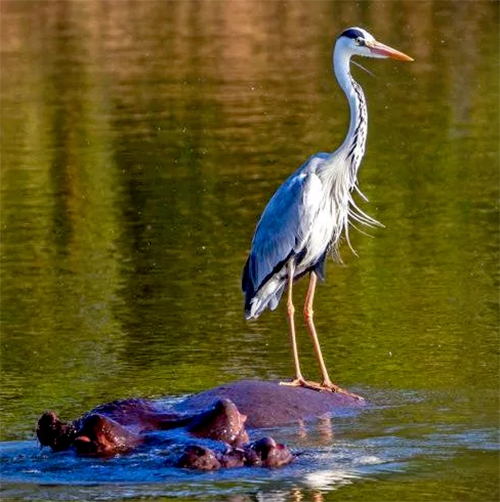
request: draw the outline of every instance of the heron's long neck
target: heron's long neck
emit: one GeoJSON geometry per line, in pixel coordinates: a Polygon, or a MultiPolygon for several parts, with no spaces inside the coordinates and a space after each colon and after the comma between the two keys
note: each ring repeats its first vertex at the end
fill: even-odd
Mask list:
{"type": "Polygon", "coordinates": [[[364,154],[367,135],[367,120],[368,118],[366,100],[361,86],[352,78],[349,66],[350,62],[350,58],[340,51],[334,50],[334,71],[340,86],[345,93],[350,106],[350,122],[347,134],[341,146],[330,156],[334,165],[336,160],[341,159],[343,165],[348,165],[350,182],[351,188],[356,182],[356,177],[362,158],[364,154]]]}
{"type": "Polygon", "coordinates": [[[336,77],[348,100],[350,109],[350,123],[348,132],[341,146],[334,152],[320,165],[318,173],[324,182],[326,187],[330,192],[331,212],[333,221],[331,242],[333,253],[337,253],[337,249],[340,236],[344,230],[347,241],[349,242],[349,223],[353,221],[371,226],[380,224],[358,208],[352,196],[352,192],[355,188],[359,194],[364,197],[357,187],[357,173],[364,153],[367,134],[367,109],[365,97],[361,87],[351,76],[349,67],[350,59],[349,55],[336,45],[334,52],[334,69],[336,77]]]}

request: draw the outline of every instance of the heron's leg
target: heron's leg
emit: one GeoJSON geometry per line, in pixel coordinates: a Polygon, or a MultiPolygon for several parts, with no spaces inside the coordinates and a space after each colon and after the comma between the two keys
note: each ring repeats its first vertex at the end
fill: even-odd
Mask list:
{"type": "Polygon", "coordinates": [[[281,384],[286,385],[300,386],[305,382],[300,369],[299,359],[296,338],[294,316],[295,308],[293,304],[292,294],[293,288],[293,281],[295,266],[292,258],[288,265],[288,286],[287,309],[287,314],[289,326],[289,331],[295,370],[295,379],[291,382],[281,382],[281,384]]]}
{"type": "Polygon", "coordinates": [[[308,328],[311,337],[316,358],[319,365],[322,377],[322,385],[329,387],[333,385],[329,377],[328,372],[323,357],[313,320],[313,307],[314,295],[317,282],[317,277],[315,273],[311,271],[309,286],[306,297],[304,308],[304,318],[308,328]]]}
{"type": "Polygon", "coordinates": [[[364,399],[359,396],[346,391],[332,382],[330,378],[323,358],[321,349],[316,331],[313,320],[313,305],[314,297],[317,281],[317,276],[315,272],[311,272],[309,286],[306,297],[304,308],[304,317],[311,337],[316,358],[319,365],[322,377],[321,388],[346,394],[359,399],[364,399]]]}

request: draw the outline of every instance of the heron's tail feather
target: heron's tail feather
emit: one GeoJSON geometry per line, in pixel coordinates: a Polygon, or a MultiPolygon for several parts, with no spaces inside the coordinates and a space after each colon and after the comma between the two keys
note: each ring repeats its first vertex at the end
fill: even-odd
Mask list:
{"type": "Polygon", "coordinates": [[[276,280],[271,280],[258,290],[258,292],[253,296],[246,295],[245,304],[245,317],[247,320],[256,319],[261,315],[263,311],[267,308],[272,311],[277,308],[285,287],[285,283],[280,284],[280,282],[276,280]]]}

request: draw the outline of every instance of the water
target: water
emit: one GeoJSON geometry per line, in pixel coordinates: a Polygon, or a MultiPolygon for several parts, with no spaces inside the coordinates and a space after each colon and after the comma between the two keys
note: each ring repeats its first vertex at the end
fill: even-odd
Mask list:
{"type": "MultiPolygon", "coordinates": [[[[2,274],[1,413],[2,496],[9,499],[180,499],[351,500],[493,500],[498,498],[498,4],[494,2],[294,2],[2,2],[1,169],[2,274]],[[289,427],[272,433],[302,453],[296,463],[277,471],[236,470],[205,475],[163,469],[159,455],[121,457],[108,462],[75,459],[69,452],[55,455],[39,450],[32,436],[37,417],[49,407],[69,420],[102,402],[130,396],[180,396],[240,378],[279,378],[292,375],[284,306],[252,323],[244,322],[239,281],[254,226],[263,207],[277,186],[312,153],[336,148],[347,128],[347,105],[331,74],[331,43],[338,32],[349,25],[364,25],[381,40],[415,57],[415,63],[363,60],[376,77],[352,69],[368,96],[369,137],[359,183],[371,202],[361,206],[386,228],[350,235],[359,257],[343,248],[344,266],[328,263],[327,282],[317,292],[316,321],[326,360],[336,381],[368,397],[374,406],[361,414],[333,421],[334,436],[311,425],[307,436],[289,427]]],[[[298,339],[305,373],[312,379],[318,372],[302,326],[298,339]]],[[[299,282],[296,291],[299,305],[307,285],[299,282]]]]}
{"type": "Polygon", "coordinates": [[[152,498],[166,501],[169,497],[191,500],[195,498],[225,500],[293,500],[299,495],[308,500],[330,500],[338,494],[344,499],[359,499],[367,494],[370,500],[485,500],[486,494],[495,494],[496,479],[484,469],[485,464],[494,469],[498,448],[496,436],[488,425],[479,420],[473,431],[463,416],[464,396],[457,393],[452,397],[461,405],[453,408],[442,406],[450,397],[444,393],[420,394],[413,392],[384,392],[366,388],[364,393],[370,393],[379,404],[365,411],[303,427],[285,427],[259,431],[263,436],[266,432],[291,445],[299,456],[290,466],[275,470],[247,468],[205,473],[194,473],[165,466],[165,457],[160,448],[104,460],[77,457],[71,452],[52,453],[39,449],[33,441],[15,441],[2,444],[3,477],[9,481],[4,487],[3,496],[15,500],[95,500],[152,498]],[[413,418],[411,423],[401,417],[413,418]]]}

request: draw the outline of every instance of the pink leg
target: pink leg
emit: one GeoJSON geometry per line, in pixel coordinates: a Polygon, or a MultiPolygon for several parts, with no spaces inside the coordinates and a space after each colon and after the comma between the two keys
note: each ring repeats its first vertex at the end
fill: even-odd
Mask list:
{"type": "Polygon", "coordinates": [[[316,358],[319,365],[322,377],[322,385],[329,387],[333,385],[329,377],[328,372],[323,357],[313,320],[313,307],[314,295],[317,282],[317,277],[315,273],[311,271],[309,286],[306,297],[304,308],[304,317],[311,337],[316,358]]]}
{"type": "Polygon", "coordinates": [[[294,319],[294,314],[295,310],[292,299],[293,279],[295,268],[293,261],[290,261],[288,265],[288,287],[287,310],[287,314],[289,326],[290,342],[291,342],[295,373],[295,377],[293,381],[289,382],[280,382],[281,385],[300,386],[305,386],[306,384],[301,372],[300,368],[296,338],[294,319]]]}
{"type": "Polygon", "coordinates": [[[304,316],[314,348],[315,355],[321,371],[322,379],[321,388],[325,390],[329,390],[333,392],[340,392],[362,400],[361,397],[344,390],[332,382],[330,378],[323,358],[321,349],[316,331],[313,320],[313,307],[314,295],[317,282],[317,277],[315,273],[311,272],[310,277],[310,281],[304,307],[304,316]]]}

